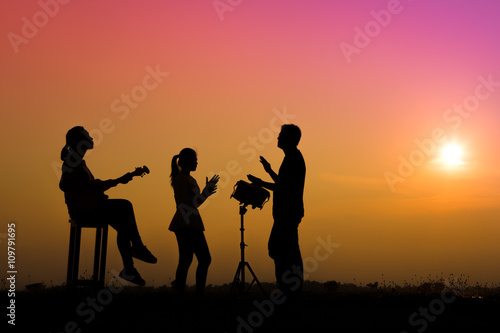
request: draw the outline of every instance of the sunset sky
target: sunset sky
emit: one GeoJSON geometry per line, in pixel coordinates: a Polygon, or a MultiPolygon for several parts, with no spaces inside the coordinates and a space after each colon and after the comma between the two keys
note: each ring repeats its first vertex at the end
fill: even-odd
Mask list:
{"type": "MultiPolygon", "coordinates": [[[[145,164],[152,173],[106,192],[112,198],[123,198],[132,201],[143,241],[159,259],[155,266],[137,261],[135,265],[149,286],[169,285],[175,274],[178,257],[175,235],[167,229],[176,208],[169,180],[171,158],[186,146],[197,150],[200,165],[193,175],[202,187],[207,176],[221,174],[219,191],[200,209],[212,258],[207,284],[231,283],[239,260],[239,225],[238,202],[230,197],[235,183],[250,173],[268,180],[257,156],[263,155],[277,172],[284,154],[275,144],[282,123],[296,123],[303,131],[299,147],[306,161],[305,216],[298,231],[308,280],[363,283],[393,281],[399,284],[449,274],[470,276],[471,283],[500,283],[500,272],[500,84],[499,1],[491,0],[277,1],[90,0],[86,1],[45,0],[37,1],[4,1],[0,4],[1,114],[0,234],[2,277],[5,273],[7,223],[16,222],[18,286],[39,282],[57,285],[65,282],[69,236],[68,214],[59,185],[61,163],[59,156],[67,130],[76,125],[85,126],[97,143],[85,158],[96,179],[116,178],[145,164]],[[453,143],[462,154],[445,160],[443,149],[453,143]],[[336,245],[330,252],[320,246],[327,243],[336,245]]],[[[267,254],[267,241],[272,224],[271,201],[261,210],[250,210],[245,216],[248,260],[260,280],[274,282],[274,266],[267,254]]],[[[115,240],[116,231],[110,230],[107,271],[123,269],[115,240]]],[[[90,269],[91,233],[86,230],[81,270],[90,269]]],[[[194,261],[187,283],[194,283],[194,261]]]]}

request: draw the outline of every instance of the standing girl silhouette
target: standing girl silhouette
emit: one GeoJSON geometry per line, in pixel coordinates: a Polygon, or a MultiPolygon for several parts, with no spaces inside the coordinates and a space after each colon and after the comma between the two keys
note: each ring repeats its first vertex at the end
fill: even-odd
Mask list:
{"type": "Polygon", "coordinates": [[[179,250],[179,260],[175,279],[172,283],[173,287],[178,290],[181,294],[184,292],[188,270],[191,264],[193,258],[193,254],[196,255],[198,262],[196,273],[196,294],[202,296],[204,293],[208,270],[211,261],[211,257],[204,233],[204,226],[198,208],[208,197],[216,192],[219,175],[214,175],[210,181],[206,178],[206,187],[201,192],[196,180],[189,174],[196,170],[198,162],[196,152],[190,148],[183,148],[179,154],[174,156],[172,160],[171,183],[174,191],[174,195],[177,209],[168,230],[175,232],[179,250]]]}

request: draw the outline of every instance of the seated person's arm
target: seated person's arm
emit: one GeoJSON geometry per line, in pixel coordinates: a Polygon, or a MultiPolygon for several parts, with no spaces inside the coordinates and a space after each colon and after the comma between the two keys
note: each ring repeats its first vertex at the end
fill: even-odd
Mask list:
{"type": "Polygon", "coordinates": [[[125,184],[129,182],[132,178],[131,174],[129,173],[128,173],[116,179],[112,179],[103,181],[98,179],[94,180],[96,182],[96,186],[98,187],[100,191],[104,192],[111,188],[116,186],[119,184],[125,184]]]}

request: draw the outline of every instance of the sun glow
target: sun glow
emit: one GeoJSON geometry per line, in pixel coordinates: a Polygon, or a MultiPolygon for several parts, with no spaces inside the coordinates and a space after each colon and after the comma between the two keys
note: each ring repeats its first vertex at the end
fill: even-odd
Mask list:
{"type": "Polygon", "coordinates": [[[462,157],[463,152],[461,148],[457,145],[452,144],[445,146],[442,151],[442,161],[447,164],[450,165],[458,165],[463,164],[462,157]]]}

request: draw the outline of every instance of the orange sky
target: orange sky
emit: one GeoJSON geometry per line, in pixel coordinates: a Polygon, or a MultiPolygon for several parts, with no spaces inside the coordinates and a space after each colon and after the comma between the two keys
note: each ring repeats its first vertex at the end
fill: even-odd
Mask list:
{"type": "MultiPolygon", "coordinates": [[[[169,179],[171,157],[187,146],[198,150],[199,168],[193,175],[201,186],[206,176],[221,173],[220,190],[201,210],[212,258],[208,283],[219,284],[231,282],[239,260],[239,227],[238,202],[229,198],[234,184],[248,174],[266,176],[256,156],[263,154],[277,171],[284,155],[276,146],[277,129],[283,122],[299,124],[304,135],[299,146],[307,162],[305,201],[306,215],[300,227],[300,243],[310,280],[352,282],[394,281],[401,283],[417,276],[457,274],[470,275],[471,281],[499,283],[500,186],[499,133],[500,73],[497,66],[500,53],[496,35],[500,24],[492,13],[499,10],[496,2],[443,1],[438,5],[429,0],[402,1],[389,23],[372,33],[368,45],[361,46],[356,28],[376,27],[374,14],[387,9],[389,1],[355,2],[312,1],[305,4],[276,1],[272,4],[262,1],[245,2],[224,13],[218,13],[210,1],[194,4],[171,1],[153,1],[139,5],[136,1],[72,2],[61,6],[27,38],[25,24],[43,10],[37,1],[1,3],[3,40],[0,50],[2,113],[0,151],[2,155],[0,233],[6,234],[8,222],[16,221],[18,278],[20,285],[38,282],[61,284],[65,279],[69,231],[68,218],[62,192],[58,189],[60,154],[67,129],[81,124],[93,134],[97,146],[85,159],[97,179],[114,178],[145,164],[152,173],[108,191],[109,196],[132,201],[142,238],[158,259],[156,266],[137,262],[137,267],[149,285],[167,285],[174,276],[178,256],[175,236],[167,229],[175,210],[169,179]],[[464,164],[452,168],[438,161],[441,147],[453,141],[462,147],[464,164]],[[442,132],[441,142],[429,145],[434,152],[426,154],[416,142],[430,142],[436,130],[442,132]],[[327,258],[318,255],[319,238],[337,245],[327,258]],[[358,52],[345,56],[341,43],[357,46],[358,52]],[[387,184],[388,173],[402,180],[387,184]],[[411,169],[405,169],[400,163],[411,163],[411,169]]],[[[247,258],[261,281],[274,281],[272,260],[267,256],[267,240],[272,223],[270,202],[262,211],[250,210],[246,216],[247,258]]],[[[122,268],[115,240],[115,232],[111,230],[107,270],[122,268]]],[[[84,252],[91,252],[90,233],[84,252]]],[[[195,281],[192,267],[188,282],[195,281]]],[[[81,263],[88,266],[90,255],[81,263]]],[[[4,250],[6,238],[0,238],[4,250]]]]}

